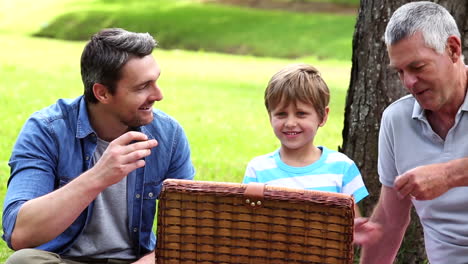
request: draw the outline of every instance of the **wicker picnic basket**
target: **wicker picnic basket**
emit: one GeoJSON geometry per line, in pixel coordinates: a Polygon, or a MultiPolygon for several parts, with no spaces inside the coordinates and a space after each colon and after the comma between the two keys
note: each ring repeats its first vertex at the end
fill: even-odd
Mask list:
{"type": "Polygon", "coordinates": [[[258,184],[242,184],[169,179],[164,182],[158,205],[158,236],[156,254],[157,264],[226,263],[246,264],[317,263],[348,264],[353,263],[353,233],[354,201],[351,196],[342,194],[285,188],[258,184]]]}

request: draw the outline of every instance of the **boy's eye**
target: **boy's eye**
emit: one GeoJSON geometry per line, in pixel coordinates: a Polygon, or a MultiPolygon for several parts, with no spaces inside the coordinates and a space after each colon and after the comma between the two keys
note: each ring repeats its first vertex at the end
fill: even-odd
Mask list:
{"type": "Polygon", "coordinates": [[[304,116],[308,113],[304,112],[297,112],[297,115],[300,116],[304,116]]]}
{"type": "Polygon", "coordinates": [[[279,117],[283,117],[286,116],[286,112],[279,112],[275,114],[275,115],[279,117]]]}

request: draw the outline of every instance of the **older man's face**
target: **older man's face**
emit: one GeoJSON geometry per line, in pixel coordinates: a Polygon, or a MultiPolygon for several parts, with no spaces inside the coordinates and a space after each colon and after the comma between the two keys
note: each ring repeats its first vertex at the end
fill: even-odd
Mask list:
{"type": "Polygon", "coordinates": [[[423,37],[420,32],[415,34],[387,47],[391,67],[396,70],[402,83],[415,98],[423,108],[432,111],[438,111],[452,103],[454,100],[455,92],[458,83],[456,63],[451,58],[446,50],[441,54],[430,48],[425,45],[423,37]]]}

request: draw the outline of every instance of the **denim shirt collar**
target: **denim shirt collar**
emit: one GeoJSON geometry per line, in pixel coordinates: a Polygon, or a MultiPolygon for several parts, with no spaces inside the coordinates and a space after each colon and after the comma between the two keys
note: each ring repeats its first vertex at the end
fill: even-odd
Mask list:
{"type": "Polygon", "coordinates": [[[79,107],[78,112],[78,117],[76,131],[76,138],[84,138],[91,134],[95,133],[95,132],[92,127],[89,120],[89,116],[87,108],[87,104],[83,96],[80,99],[79,107]]]}

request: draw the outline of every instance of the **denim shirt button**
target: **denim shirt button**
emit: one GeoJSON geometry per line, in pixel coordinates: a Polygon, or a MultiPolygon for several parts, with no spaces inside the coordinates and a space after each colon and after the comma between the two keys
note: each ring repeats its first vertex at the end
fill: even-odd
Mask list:
{"type": "Polygon", "coordinates": [[[153,197],[153,193],[151,191],[148,195],[150,198],[153,197]]]}
{"type": "Polygon", "coordinates": [[[87,160],[89,160],[89,156],[88,155],[84,158],[87,160]]]}
{"type": "Polygon", "coordinates": [[[139,230],[137,228],[133,228],[133,232],[137,233],[136,232],[139,230]]]}
{"type": "Polygon", "coordinates": [[[140,198],[140,194],[136,194],[135,196],[138,200],[140,198]]]}

